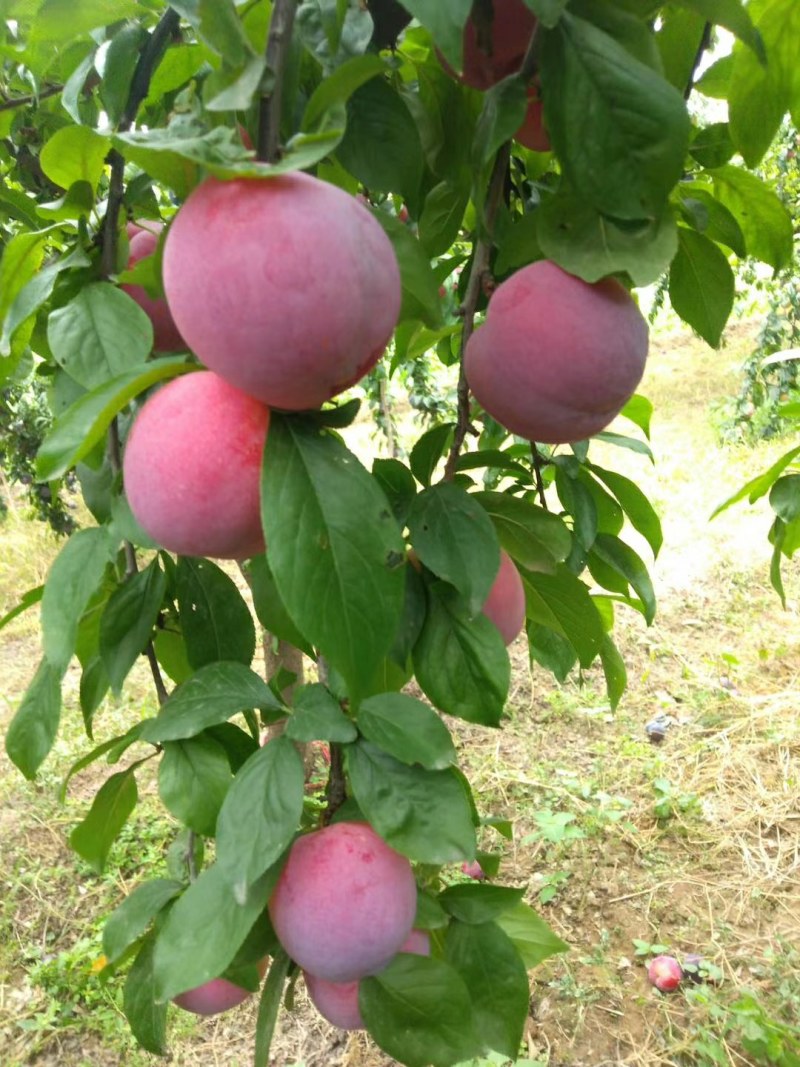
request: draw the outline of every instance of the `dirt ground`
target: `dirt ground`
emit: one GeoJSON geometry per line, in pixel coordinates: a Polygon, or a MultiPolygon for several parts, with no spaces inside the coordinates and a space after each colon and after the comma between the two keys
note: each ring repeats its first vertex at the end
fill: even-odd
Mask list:
{"type": "MultiPolygon", "coordinates": [[[[738,506],[709,524],[712,509],[783,450],[779,441],[748,449],[719,447],[712,426],[713,405],[736,391],[736,371],[749,348],[752,326],[733,328],[726,347],[716,354],[682,333],[658,337],[641,390],[656,404],[651,443],[656,462],[610,446],[592,446],[594,459],[636,479],[662,513],[665,544],[652,572],[659,600],[659,617],[650,629],[632,612],[618,614],[619,643],[628,669],[629,687],[616,714],[609,711],[599,669],[559,686],[515,645],[513,690],[503,731],[490,732],[451,722],[482,812],[514,818],[515,834],[511,844],[486,831],[485,846],[505,850],[499,881],[526,887],[528,899],[572,949],[532,972],[526,1055],[536,1064],[564,1067],[786,1063],[800,1053],[789,1028],[800,1019],[800,728],[797,711],[800,643],[797,564],[786,563],[787,611],[769,586],[768,507],[738,506]],[[658,946],[677,956],[698,951],[718,969],[719,984],[690,987],[666,998],[648,987],[643,962],[658,946]],[[672,721],[662,746],[648,744],[643,725],[658,712],[672,721]]],[[[80,747],[79,730],[69,725],[36,784],[28,784],[0,757],[0,1064],[74,1067],[156,1063],[134,1048],[120,1017],[118,984],[102,991],[90,972],[99,951],[100,918],[137,882],[143,863],[159,856],[169,830],[154,803],[154,783],[143,779],[142,800],[112,857],[110,873],[98,879],[78,861],[65,842],[104,771],[79,777],[64,808],[55,797],[61,778],[80,747]]],[[[298,987],[295,1012],[282,1014],[273,1048],[275,1067],[383,1067],[392,1063],[362,1035],[344,1035],[322,1023],[298,987]]],[[[204,1023],[176,1016],[170,1062],[177,1065],[249,1064],[255,1009],[249,1005],[204,1023]]],[[[0,613],[43,577],[54,548],[48,536],[13,515],[5,527],[0,568],[0,613]]],[[[29,612],[0,635],[0,722],[9,719],[37,661],[36,614],[29,612]]],[[[132,695],[108,712],[99,733],[141,712],[149,699],[134,683],[132,695]]],[[[644,543],[631,531],[629,541],[648,560],[644,543]]],[[[76,715],[68,694],[65,718],[76,715]]]]}

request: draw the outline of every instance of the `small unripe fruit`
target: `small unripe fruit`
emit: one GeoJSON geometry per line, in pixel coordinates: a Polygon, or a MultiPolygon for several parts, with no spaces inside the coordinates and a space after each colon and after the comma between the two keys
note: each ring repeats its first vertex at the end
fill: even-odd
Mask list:
{"type": "Polygon", "coordinates": [[[493,622],[499,631],[506,645],[510,644],[520,633],[525,622],[526,610],[524,587],[520,576],[512,560],[505,551],[500,551],[500,568],[482,609],[483,613],[493,622]]]}
{"type": "Polygon", "coordinates": [[[302,968],[319,978],[338,983],[349,982],[384,969],[410,933],[416,912],[416,884],[409,861],[394,850],[366,823],[341,822],[296,839],[269,903],[269,911],[276,934],[290,957],[302,968]]]}
{"type": "MultiPolygon", "coordinates": [[[[186,345],[175,324],[165,298],[152,298],[142,285],[124,284],[120,287],[129,294],[149,317],[153,326],[154,344],[154,351],[169,352],[185,349],[186,345]]],[[[156,251],[164,223],[147,221],[142,225],[131,222],[126,224],[129,241],[129,251],[128,268],[135,266],[140,260],[153,255],[156,251]]]]}
{"type": "MultiPolygon", "coordinates": [[[[304,977],[309,996],[322,1016],[335,1026],[345,1030],[365,1029],[358,1002],[360,980],[344,983],[334,983],[304,972],[304,977]]],[[[399,952],[430,956],[430,938],[426,932],[413,929],[400,948],[399,952]]]]}
{"type": "Polygon", "coordinates": [[[400,273],[391,243],[371,212],[345,191],[307,174],[296,172],[268,179],[207,180],[193,190],[173,221],[165,244],[163,270],[166,299],[180,331],[199,359],[227,381],[273,408],[296,410],[314,408],[359,381],[381,357],[397,322],[401,298],[400,273]]]}
{"type": "Polygon", "coordinates": [[[551,261],[539,261],[519,270],[497,287],[490,300],[485,322],[470,338],[465,351],[465,372],[470,388],[485,411],[511,432],[529,440],[553,444],[576,442],[601,431],[616,417],[634,391],[643,374],[648,348],[648,328],[630,294],[613,278],[590,284],[565,272],[551,261]]]}
{"type": "Polygon", "coordinates": [[[672,992],[680,985],[683,975],[680,965],[674,957],[661,955],[654,958],[648,965],[648,978],[651,984],[655,986],[660,992],[672,992]]]}
{"type": "Polygon", "coordinates": [[[144,531],[162,547],[177,554],[242,560],[265,550],[260,518],[260,468],[269,422],[269,409],[210,372],[195,372],[171,381],[149,397],[134,420],[125,448],[123,467],[124,489],[132,511],[144,531]]]}
{"type": "Polygon", "coordinates": [[[479,881],[483,881],[486,879],[486,875],[480,863],[476,860],[469,863],[463,863],[461,869],[464,874],[473,879],[479,881]]]}

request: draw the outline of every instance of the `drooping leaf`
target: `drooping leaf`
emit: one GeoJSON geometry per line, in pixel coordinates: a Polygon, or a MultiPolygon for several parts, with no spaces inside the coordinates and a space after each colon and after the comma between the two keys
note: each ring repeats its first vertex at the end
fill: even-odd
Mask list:
{"type": "Polygon", "coordinates": [[[98,873],[102,872],[112,846],[137,803],[138,793],[133,767],[113,775],[106,780],[96,795],[89,811],[83,820],[70,834],[70,846],[98,873]]]}
{"type": "Polygon", "coordinates": [[[166,742],[159,766],[159,796],[168,811],[193,831],[207,837],[214,837],[218,814],[232,782],[230,763],[223,748],[209,736],[201,735],[187,740],[166,742]]]}
{"type": "Polygon", "coordinates": [[[42,599],[41,620],[43,644],[46,659],[58,670],[65,671],[75,650],[79,622],[91,598],[99,586],[108,563],[112,547],[107,530],[101,526],[76,531],[65,544],[49,570],[42,599]]]}
{"type": "Polygon", "coordinates": [[[153,967],[154,951],[154,941],[150,937],[142,946],[128,974],[123,993],[123,1009],[134,1036],[142,1047],[156,1055],[161,1055],[165,1052],[166,1034],[167,1003],[158,1001],[155,988],[153,967]]]}
{"type": "Polygon", "coordinates": [[[100,621],[99,648],[101,658],[114,692],[120,692],[125,679],[136,660],[146,647],[162,606],[166,589],[166,577],[155,558],[146,569],[132,576],[116,589],[107,602],[100,621]]]}
{"type": "Polygon", "coordinates": [[[219,660],[238,661],[249,667],[255,652],[255,628],[250,611],[235,583],[220,567],[208,560],[182,557],[177,562],[176,587],[182,632],[190,665],[196,669],[219,660]]]}
{"type": "Polygon", "coordinates": [[[462,923],[478,925],[492,921],[518,903],[524,894],[524,889],[473,883],[464,883],[451,886],[439,894],[438,901],[447,912],[462,923]]]}
{"type": "Polygon", "coordinates": [[[449,731],[438,715],[427,705],[408,695],[400,693],[385,693],[370,697],[361,704],[357,718],[359,729],[366,738],[401,762],[411,765],[417,764],[431,770],[444,769],[456,761],[456,753],[449,731]]]}
{"type": "Polygon", "coordinates": [[[679,249],[670,269],[669,293],[672,306],[678,315],[691,326],[713,347],[718,347],[725,326],[733,306],[735,283],[733,272],[725,255],[715,243],[702,235],[685,227],[679,227],[679,249]]]}
{"type": "Polygon", "coordinates": [[[143,935],[154,918],[183,888],[181,883],[172,879],[156,878],[142,883],[129,893],[122,902],[107,919],[103,929],[103,950],[108,962],[112,964],[118,959],[143,935]]]}
{"type": "Polygon", "coordinates": [[[369,681],[371,673],[390,648],[403,608],[404,546],[396,520],[377,482],[337,439],[307,426],[299,419],[272,417],[262,473],[262,519],[275,584],[290,615],[306,638],[322,652],[356,694],[369,681]]]}
{"type": "Polygon", "coordinates": [[[520,953],[527,969],[532,969],[551,956],[569,950],[569,945],[556,935],[548,925],[536,913],[528,904],[520,903],[498,915],[495,921],[504,930],[520,953]]]}
{"type": "Polygon", "coordinates": [[[8,756],[26,778],[32,780],[51,749],[58,731],[61,712],[61,684],[62,670],[56,668],[43,658],[6,732],[5,746],[8,756]]]}

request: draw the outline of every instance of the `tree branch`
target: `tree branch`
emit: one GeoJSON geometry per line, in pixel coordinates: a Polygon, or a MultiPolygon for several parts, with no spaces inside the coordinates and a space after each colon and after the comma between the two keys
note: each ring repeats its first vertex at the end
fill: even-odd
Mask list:
{"type": "Polygon", "coordinates": [[[273,76],[271,91],[262,93],[260,104],[256,155],[259,160],[272,163],[280,159],[280,129],[284,76],[292,35],[297,0],[274,0],[265,53],[267,72],[273,76]]]}
{"type": "Polygon", "coordinates": [[[688,100],[694,87],[696,72],[704,53],[708,48],[711,42],[712,24],[709,20],[704,25],[699,44],[692,65],[691,69],[684,92],[684,99],[688,100]]]}
{"type": "Polygon", "coordinates": [[[464,368],[464,352],[474,329],[474,321],[478,300],[488,274],[494,225],[504,186],[510,158],[510,143],[506,142],[498,151],[489,184],[485,205],[483,233],[475,246],[471,271],[462,307],[463,321],[461,337],[461,355],[457,396],[457,422],[443,477],[444,481],[452,481],[470,422],[470,396],[464,368]]]}
{"type": "Polygon", "coordinates": [[[537,493],[539,497],[540,503],[545,510],[549,510],[546,500],[544,483],[542,473],[542,458],[535,443],[531,440],[530,444],[532,463],[532,467],[534,475],[537,493]]]}
{"type": "Polygon", "coordinates": [[[7,99],[0,102],[0,112],[7,111],[33,103],[37,103],[43,100],[54,96],[63,91],[63,85],[45,86],[38,94],[31,94],[14,98],[7,99]]]}

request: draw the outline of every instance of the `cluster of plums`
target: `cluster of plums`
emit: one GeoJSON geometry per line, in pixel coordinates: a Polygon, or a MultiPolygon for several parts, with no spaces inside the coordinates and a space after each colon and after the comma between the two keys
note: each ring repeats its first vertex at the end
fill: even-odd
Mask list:
{"type": "MultiPolygon", "coordinates": [[[[378,974],[400,953],[430,955],[429,934],[413,928],[417,905],[416,883],[409,861],[392,849],[364,822],[341,822],[297,838],[267,907],[276,933],[286,952],[303,971],[306,988],[318,1011],[331,1023],[346,1030],[365,1028],[359,1006],[359,984],[364,977],[378,974]]],[[[221,977],[175,998],[177,1005],[201,1015],[213,1015],[238,1005],[250,995],[248,991],[221,977]]]]}

